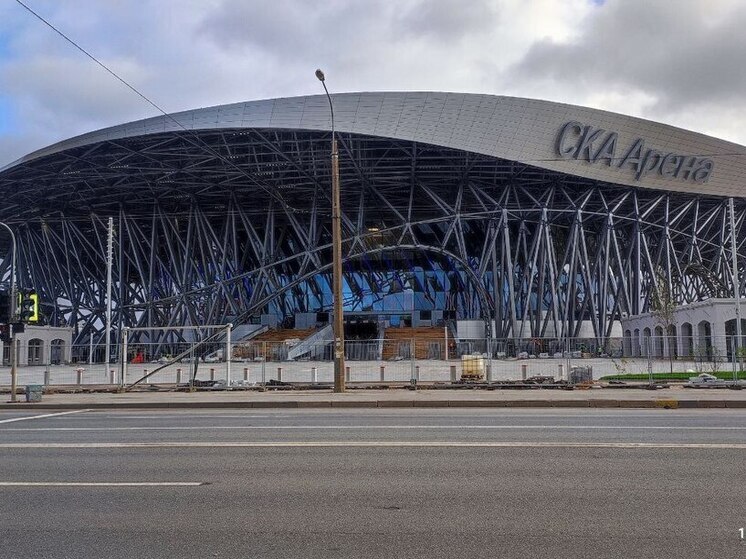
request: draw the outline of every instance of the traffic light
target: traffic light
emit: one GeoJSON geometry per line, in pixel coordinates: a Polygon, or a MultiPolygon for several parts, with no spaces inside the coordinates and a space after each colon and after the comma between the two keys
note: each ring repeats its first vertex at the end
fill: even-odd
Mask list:
{"type": "Polygon", "coordinates": [[[7,324],[11,321],[10,310],[11,297],[9,292],[5,290],[0,291],[0,324],[7,324]]]}
{"type": "Polygon", "coordinates": [[[38,295],[34,289],[24,288],[19,290],[18,311],[18,315],[20,322],[25,323],[34,322],[38,322],[38,300],[39,302],[38,295]]]}

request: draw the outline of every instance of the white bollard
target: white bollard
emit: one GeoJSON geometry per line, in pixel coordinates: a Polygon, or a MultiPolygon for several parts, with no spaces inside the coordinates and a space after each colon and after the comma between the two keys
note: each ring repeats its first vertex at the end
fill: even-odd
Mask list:
{"type": "Polygon", "coordinates": [[[563,364],[558,364],[558,379],[561,380],[564,378],[564,368],[563,364]]]}
{"type": "Polygon", "coordinates": [[[311,372],[311,382],[313,383],[317,383],[318,381],[317,367],[312,367],[311,372]]]}
{"type": "Polygon", "coordinates": [[[279,367],[277,369],[277,379],[280,383],[282,380],[282,369],[283,368],[279,367]]]}
{"type": "Polygon", "coordinates": [[[450,372],[451,382],[455,383],[457,380],[457,373],[456,366],[451,364],[450,368],[450,372]]]}
{"type": "Polygon", "coordinates": [[[210,380],[213,381],[214,381],[215,375],[215,370],[214,368],[210,368],[210,380]]]}
{"type": "Polygon", "coordinates": [[[383,382],[385,381],[385,366],[383,365],[381,365],[379,369],[380,375],[380,381],[383,382]]]}
{"type": "MultiPolygon", "coordinates": [[[[146,376],[148,373],[148,369],[143,369],[143,376],[146,376]]],[[[149,377],[146,377],[144,380],[145,385],[146,384],[149,384],[149,377]]]]}
{"type": "Polygon", "coordinates": [[[248,382],[249,378],[249,370],[246,366],[243,370],[243,380],[246,382],[248,382]]]}
{"type": "Polygon", "coordinates": [[[350,367],[345,367],[345,372],[346,382],[350,382],[351,378],[350,367]]]}
{"type": "Polygon", "coordinates": [[[109,382],[110,384],[114,384],[115,382],[115,371],[114,369],[110,369],[109,376],[109,382]]]}
{"type": "Polygon", "coordinates": [[[182,374],[182,370],[181,368],[177,368],[176,371],[176,385],[181,384],[182,374]]]}
{"type": "Polygon", "coordinates": [[[83,368],[79,368],[76,370],[77,374],[77,383],[78,385],[82,385],[83,381],[83,373],[84,369],[83,368]]]}
{"type": "Polygon", "coordinates": [[[528,369],[528,365],[526,364],[522,364],[521,367],[521,376],[524,381],[527,379],[528,369]]]}

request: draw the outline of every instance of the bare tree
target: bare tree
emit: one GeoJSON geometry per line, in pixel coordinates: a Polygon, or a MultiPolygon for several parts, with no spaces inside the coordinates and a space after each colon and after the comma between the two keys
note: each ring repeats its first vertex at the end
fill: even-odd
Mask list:
{"type": "Polygon", "coordinates": [[[675,313],[677,306],[670,284],[667,280],[667,276],[662,269],[658,269],[656,273],[656,279],[654,287],[652,291],[651,306],[651,314],[655,319],[657,324],[663,328],[664,335],[668,341],[668,352],[670,368],[670,372],[673,373],[673,359],[672,342],[675,343],[672,339],[673,335],[673,328],[675,324],[675,313]]]}

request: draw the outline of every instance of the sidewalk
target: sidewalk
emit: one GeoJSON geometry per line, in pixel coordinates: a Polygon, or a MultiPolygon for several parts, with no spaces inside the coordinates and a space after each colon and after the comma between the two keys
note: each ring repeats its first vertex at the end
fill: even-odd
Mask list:
{"type": "Polygon", "coordinates": [[[603,388],[571,391],[542,389],[519,390],[439,389],[351,389],[341,394],[334,394],[330,390],[252,391],[149,392],[44,394],[42,402],[26,403],[23,395],[18,395],[20,403],[8,404],[9,394],[2,394],[0,401],[0,409],[144,409],[245,408],[322,408],[452,407],[546,408],[551,407],[589,408],[735,408],[746,409],[746,391],[722,389],[688,389],[673,387],[659,390],[603,388]]]}

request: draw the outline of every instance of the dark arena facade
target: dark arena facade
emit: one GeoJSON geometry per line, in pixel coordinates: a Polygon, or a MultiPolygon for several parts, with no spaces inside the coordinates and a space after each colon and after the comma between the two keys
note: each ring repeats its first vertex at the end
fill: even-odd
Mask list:
{"type": "MultiPolygon", "coordinates": [[[[418,315],[420,321],[482,320],[495,338],[589,337],[601,343],[620,334],[622,318],[648,312],[663,295],[678,305],[734,295],[729,205],[733,203],[739,274],[743,279],[746,148],[703,135],[636,118],[557,103],[486,95],[394,92],[333,94],[340,159],[345,313],[350,317],[418,315]]],[[[177,326],[161,335],[175,341],[188,334],[177,327],[189,325],[256,322],[270,315],[277,323],[290,322],[297,313],[328,313],[331,309],[331,124],[326,96],[308,96],[225,105],[133,122],[67,140],[31,154],[0,170],[0,216],[17,234],[20,285],[37,289],[47,324],[74,328],[74,343],[103,342],[106,300],[107,222],[114,218],[112,343],[118,341],[122,327],[177,326]]],[[[6,283],[10,276],[7,256],[2,269],[6,283]]]]}

